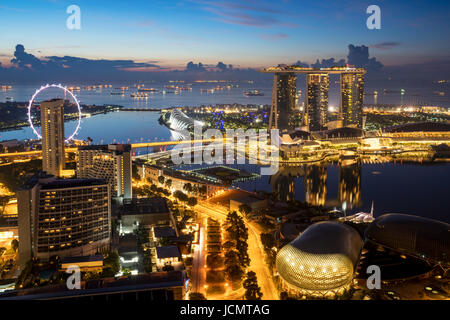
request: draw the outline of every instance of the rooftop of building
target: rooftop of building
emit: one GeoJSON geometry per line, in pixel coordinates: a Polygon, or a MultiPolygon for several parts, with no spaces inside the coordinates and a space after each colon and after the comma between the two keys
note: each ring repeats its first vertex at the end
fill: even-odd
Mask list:
{"type": "Polygon", "coordinates": [[[233,200],[239,202],[244,202],[249,203],[259,201],[264,199],[262,198],[257,195],[247,191],[239,189],[231,189],[233,190],[228,190],[225,192],[221,194],[208,199],[208,202],[215,204],[219,204],[223,206],[229,206],[230,201],[233,200]]]}
{"type": "Polygon", "coordinates": [[[311,140],[312,138],[311,133],[306,131],[300,130],[293,130],[288,132],[280,134],[280,139],[282,144],[296,144],[305,140],[311,140]]]}
{"type": "Polygon", "coordinates": [[[168,238],[177,236],[175,231],[172,227],[168,226],[162,226],[158,227],[155,227],[153,228],[154,234],[156,238],[168,238]]]}
{"type": "Polygon", "coordinates": [[[387,247],[402,252],[428,261],[450,265],[450,224],[440,221],[412,215],[402,214],[385,214],[376,218],[368,227],[365,232],[365,239],[387,247]]]}
{"type": "Polygon", "coordinates": [[[60,98],[51,98],[53,99],[49,99],[41,102],[41,103],[46,102],[56,102],[60,101],[63,102],[64,100],[60,98]]]}
{"type": "Polygon", "coordinates": [[[347,255],[355,262],[358,257],[360,249],[362,246],[362,240],[358,232],[354,228],[342,223],[331,221],[325,221],[316,223],[310,226],[298,237],[290,243],[292,246],[302,251],[315,254],[336,254],[343,253],[347,255]]]}
{"type": "Polygon", "coordinates": [[[36,184],[40,184],[42,190],[46,190],[53,189],[66,188],[79,187],[101,185],[106,185],[106,181],[103,179],[91,179],[93,178],[85,179],[64,179],[56,178],[54,175],[48,174],[45,172],[41,171],[36,173],[25,182],[19,190],[25,190],[33,188],[36,184]]]}
{"type": "Polygon", "coordinates": [[[168,272],[160,272],[148,274],[143,274],[131,276],[125,276],[117,278],[108,278],[96,280],[82,281],[80,290],[69,290],[66,284],[56,285],[34,288],[9,291],[0,294],[0,300],[17,300],[52,299],[65,298],[79,296],[84,296],[104,294],[119,292],[128,292],[176,287],[183,287],[185,279],[185,273],[182,271],[170,271],[168,272]]]}
{"type": "Polygon", "coordinates": [[[161,197],[156,197],[152,198],[142,198],[124,199],[122,209],[122,215],[135,215],[141,214],[164,213],[169,213],[170,211],[165,198],[161,197]]]}
{"type": "Polygon", "coordinates": [[[106,151],[114,152],[112,151],[119,152],[127,152],[131,151],[132,147],[131,144],[104,144],[102,145],[90,145],[80,146],[79,145],[78,150],[96,150],[108,152],[106,151]]]}
{"type": "Polygon", "coordinates": [[[388,127],[383,129],[383,131],[389,133],[412,132],[446,132],[450,131],[450,123],[440,122],[420,122],[418,123],[409,123],[388,127]]]}
{"type": "Polygon", "coordinates": [[[170,246],[166,246],[156,247],[156,254],[158,259],[172,258],[176,258],[180,256],[180,254],[179,250],[177,246],[172,245],[170,246]]]}
{"type": "Polygon", "coordinates": [[[94,179],[88,178],[90,179],[56,179],[53,181],[46,182],[42,183],[41,182],[39,183],[43,186],[40,188],[44,190],[51,189],[68,188],[77,187],[94,186],[107,185],[106,181],[103,179],[94,179]]]}
{"type": "Polygon", "coordinates": [[[270,67],[260,70],[260,72],[267,73],[294,73],[311,74],[315,73],[336,74],[350,73],[363,74],[367,71],[363,68],[358,68],[347,66],[340,66],[315,68],[313,67],[303,67],[296,65],[279,65],[275,67],[270,67]]]}
{"type": "Polygon", "coordinates": [[[126,234],[119,237],[119,254],[133,253],[137,252],[138,246],[137,242],[138,242],[137,236],[135,234],[129,233],[131,234],[126,234]]]}
{"type": "Polygon", "coordinates": [[[93,262],[97,262],[105,260],[104,259],[103,255],[99,254],[98,255],[82,256],[66,257],[61,259],[61,263],[63,264],[76,263],[93,262]]]}
{"type": "Polygon", "coordinates": [[[365,134],[363,130],[359,128],[347,127],[341,127],[343,128],[338,128],[316,132],[312,135],[316,135],[318,139],[319,138],[325,139],[328,138],[348,138],[361,137],[365,134]]]}

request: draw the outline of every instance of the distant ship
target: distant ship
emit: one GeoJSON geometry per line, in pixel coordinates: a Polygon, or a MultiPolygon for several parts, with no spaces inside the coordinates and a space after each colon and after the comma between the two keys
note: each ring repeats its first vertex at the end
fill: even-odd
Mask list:
{"type": "Polygon", "coordinates": [[[14,98],[13,97],[6,97],[6,101],[12,101],[10,102],[14,101],[14,98]]]}
{"type": "Polygon", "coordinates": [[[123,97],[124,93],[122,92],[112,92],[109,94],[114,95],[122,95],[123,97]]]}
{"type": "Polygon", "coordinates": [[[148,94],[146,93],[139,92],[137,93],[132,93],[129,95],[133,98],[148,98],[148,94]]]}
{"type": "Polygon", "coordinates": [[[404,89],[398,90],[396,90],[384,89],[384,93],[387,94],[399,93],[404,94],[405,92],[405,90],[404,89]]]}
{"type": "Polygon", "coordinates": [[[258,90],[250,90],[252,91],[248,91],[244,92],[244,95],[247,96],[264,96],[264,93],[258,90]]]}
{"type": "Polygon", "coordinates": [[[140,92],[159,92],[159,89],[151,88],[142,88],[137,90],[140,92]]]}

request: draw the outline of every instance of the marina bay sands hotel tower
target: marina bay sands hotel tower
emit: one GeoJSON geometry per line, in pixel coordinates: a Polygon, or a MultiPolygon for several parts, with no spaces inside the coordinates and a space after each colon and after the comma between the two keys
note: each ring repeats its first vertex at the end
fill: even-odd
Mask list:
{"type": "Polygon", "coordinates": [[[338,127],[351,127],[362,128],[362,114],[364,87],[364,75],[367,71],[363,68],[343,67],[320,68],[289,66],[272,67],[261,70],[261,72],[274,74],[274,78],[271,109],[269,119],[268,129],[279,129],[281,132],[295,129],[301,121],[301,112],[295,104],[297,74],[306,74],[307,94],[305,104],[306,109],[304,115],[309,131],[319,131],[327,129],[328,96],[329,88],[329,74],[340,74],[340,86],[341,88],[338,127]]]}

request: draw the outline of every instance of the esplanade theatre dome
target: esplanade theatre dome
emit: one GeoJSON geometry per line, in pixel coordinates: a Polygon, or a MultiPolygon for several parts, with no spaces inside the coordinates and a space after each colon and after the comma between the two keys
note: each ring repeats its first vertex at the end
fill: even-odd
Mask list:
{"type": "Polygon", "coordinates": [[[299,236],[293,241],[282,248],[277,255],[276,262],[277,271],[282,279],[282,284],[289,290],[305,294],[317,294],[321,295],[329,293],[337,293],[348,287],[352,282],[355,266],[358,261],[363,242],[358,232],[350,226],[337,222],[320,222],[310,226],[299,236]]]}
{"type": "Polygon", "coordinates": [[[366,230],[365,235],[366,240],[398,252],[424,260],[432,264],[438,264],[446,267],[450,266],[450,224],[435,220],[412,215],[400,214],[384,214],[373,221],[366,230]]]}

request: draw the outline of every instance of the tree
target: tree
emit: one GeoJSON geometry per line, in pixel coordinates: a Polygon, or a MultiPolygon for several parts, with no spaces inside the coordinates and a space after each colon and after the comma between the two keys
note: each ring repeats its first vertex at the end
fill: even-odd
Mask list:
{"type": "Polygon", "coordinates": [[[240,211],[242,215],[247,216],[252,212],[252,208],[247,204],[241,204],[239,207],[239,211],[240,211]]]}
{"type": "Polygon", "coordinates": [[[251,271],[250,270],[247,274],[246,278],[243,283],[243,286],[246,291],[245,290],[245,295],[244,295],[246,300],[261,300],[262,296],[263,295],[259,286],[258,285],[257,278],[255,272],[251,271]]]}
{"type": "Polygon", "coordinates": [[[193,189],[192,188],[192,184],[190,183],[185,183],[183,187],[183,190],[187,192],[187,193],[191,193],[193,189]]]}
{"type": "Polygon", "coordinates": [[[206,185],[202,185],[198,187],[198,191],[200,195],[205,196],[206,196],[207,192],[207,189],[206,185]]]}
{"type": "Polygon", "coordinates": [[[103,275],[107,277],[113,276],[119,272],[120,271],[120,267],[119,256],[117,252],[113,251],[108,254],[104,260],[104,266],[103,275]]]}
{"type": "Polygon", "coordinates": [[[175,268],[171,265],[167,265],[163,266],[162,270],[165,271],[173,271],[174,269],[175,268]]]}
{"type": "Polygon", "coordinates": [[[241,281],[242,277],[244,273],[243,269],[238,265],[227,265],[225,269],[225,273],[228,280],[233,281],[241,281]]]}
{"type": "Polygon", "coordinates": [[[173,196],[177,199],[182,202],[186,202],[188,200],[188,196],[181,191],[180,190],[176,190],[173,194],[173,196]]]}
{"type": "Polygon", "coordinates": [[[167,179],[165,182],[166,187],[170,189],[172,185],[172,180],[171,179],[167,179]]]}
{"type": "Polygon", "coordinates": [[[189,300],[207,300],[203,294],[198,292],[193,292],[189,294],[189,300]]]}
{"type": "Polygon", "coordinates": [[[193,206],[197,205],[197,198],[193,197],[189,197],[187,202],[189,206],[193,207],[193,206]]]}
{"type": "Polygon", "coordinates": [[[165,177],[164,176],[160,176],[158,177],[158,181],[160,184],[164,184],[165,180],[165,177]]]}
{"type": "Polygon", "coordinates": [[[19,246],[19,243],[17,239],[13,239],[11,242],[11,246],[14,251],[16,252],[19,246]]]}
{"type": "Polygon", "coordinates": [[[269,250],[275,246],[275,241],[273,235],[269,233],[261,233],[260,238],[261,238],[261,242],[266,250],[269,250]]]}

